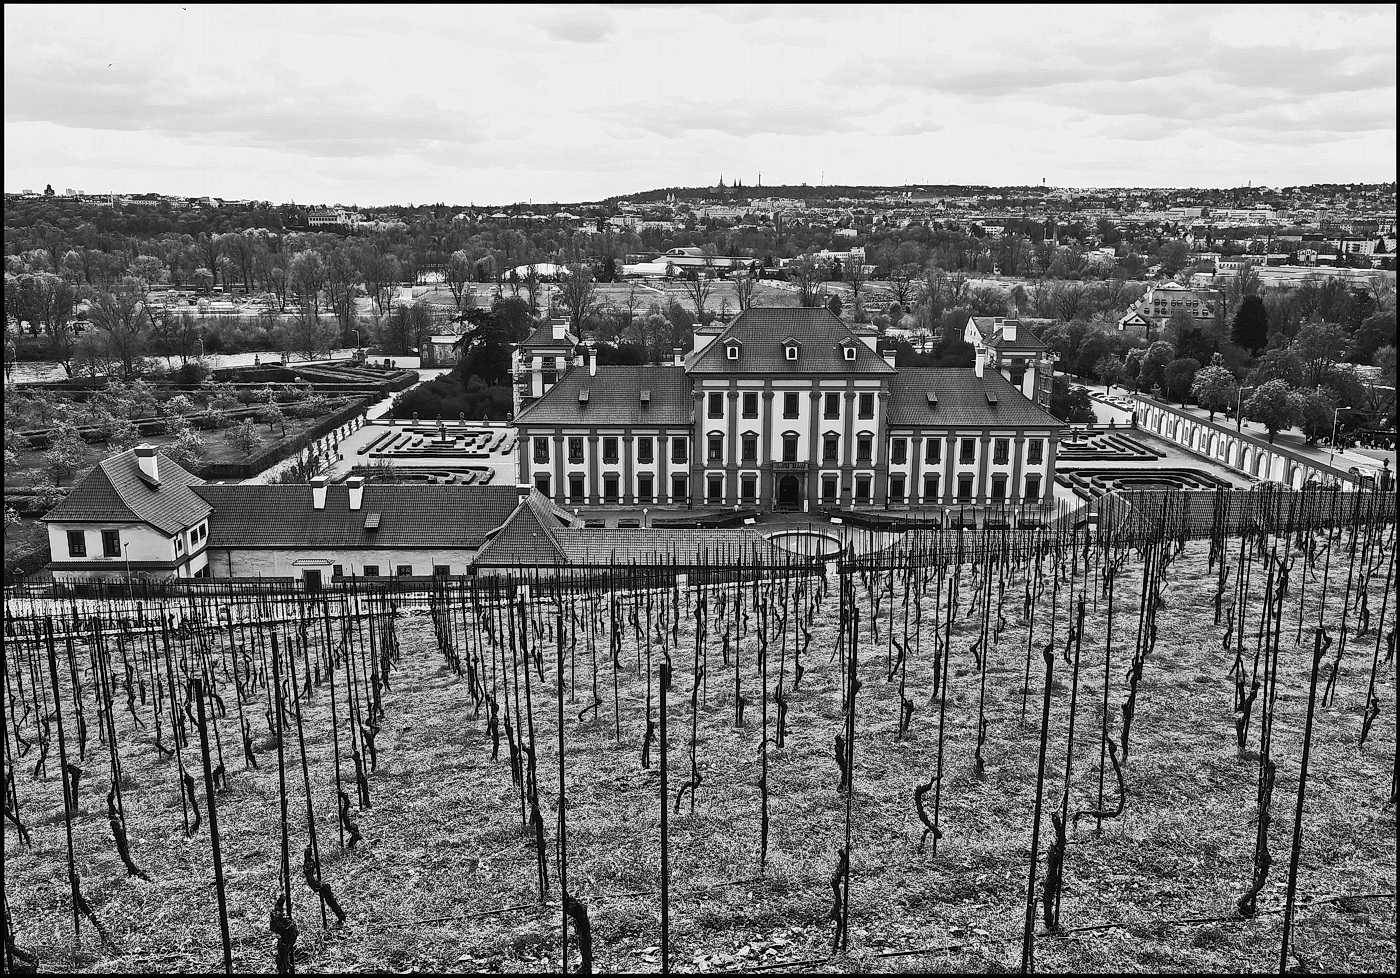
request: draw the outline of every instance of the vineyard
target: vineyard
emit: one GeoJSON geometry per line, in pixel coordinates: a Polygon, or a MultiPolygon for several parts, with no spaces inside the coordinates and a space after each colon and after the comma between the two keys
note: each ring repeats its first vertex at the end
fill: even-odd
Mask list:
{"type": "Polygon", "coordinates": [[[1097,522],[1035,529],[891,533],[833,560],[489,569],[414,592],[359,581],[318,592],[209,583],[165,595],[9,593],[5,625],[5,961],[8,972],[665,971],[1087,971],[1392,970],[1396,953],[1395,500],[1388,495],[1275,493],[1253,510],[1222,490],[1192,511],[1157,493],[1105,503],[1097,522]]]}

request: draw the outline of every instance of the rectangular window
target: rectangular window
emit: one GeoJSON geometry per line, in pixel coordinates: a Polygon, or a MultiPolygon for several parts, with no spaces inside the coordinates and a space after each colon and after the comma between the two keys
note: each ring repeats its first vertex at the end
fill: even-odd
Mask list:
{"type": "Polygon", "coordinates": [[[746,433],[742,439],[742,453],[741,460],[749,464],[757,461],[757,435],[750,433],[746,433]]]}
{"type": "Polygon", "coordinates": [[[637,441],[637,454],[638,462],[642,464],[649,464],[654,461],[653,450],[653,441],[651,437],[640,437],[637,441]]]}
{"type": "Polygon", "coordinates": [[[707,503],[714,505],[722,504],[723,496],[723,476],[719,475],[709,475],[707,482],[707,503]]]}
{"type": "Polygon", "coordinates": [[[708,418],[723,418],[723,393],[719,392],[712,392],[708,394],[708,418]]]}
{"type": "Polygon", "coordinates": [[[175,546],[175,551],[177,555],[183,554],[184,550],[184,541],[182,537],[177,535],[174,540],[175,546]]]}
{"type": "Polygon", "coordinates": [[[380,576],[380,572],[379,565],[364,565],[364,577],[376,577],[380,576]]]}
{"type": "Polygon", "coordinates": [[[580,504],[584,502],[584,476],[580,474],[574,474],[569,476],[569,500],[571,503],[580,504]]]}
{"type": "Polygon", "coordinates": [[[1025,485],[1025,498],[1027,502],[1040,500],[1041,492],[1041,477],[1038,475],[1027,475],[1025,485]]]}
{"type": "Polygon", "coordinates": [[[1044,441],[1041,439],[1033,439],[1028,444],[1028,453],[1027,460],[1029,464],[1039,464],[1043,461],[1044,449],[1044,441]]]}
{"type": "Polygon", "coordinates": [[[672,463],[686,463],[688,456],[688,444],[686,440],[682,438],[672,438],[672,463]]]}
{"type": "Polygon", "coordinates": [[[548,463],[549,459],[549,444],[547,438],[535,438],[533,441],[533,458],[536,463],[548,463]]]}
{"type": "Polygon", "coordinates": [[[643,473],[638,476],[638,502],[642,504],[651,504],[653,501],[653,486],[654,482],[653,477],[650,473],[643,473]]]}
{"type": "Polygon", "coordinates": [[[102,530],[103,555],[106,557],[122,557],[122,548],[120,538],[120,531],[116,530],[102,530]]]}
{"type": "Polygon", "coordinates": [[[1007,477],[1004,475],[996,475],[992,477],[991,496],[992,500],[1006,500],[1007,477]]]}
{"type": "Polygon", "coordinates": [[[73,531],[71,530],[67,532],[68,551],[70,557],[84,557],[87,555],[85,535],[83,531],[73,531]]]}
{"type": "Polygon", "coordinates": [[[860,393],[858,403],[858,416],[861,418],[873,418],[875,411],[875,395],[872,393],[860,393]]]}
{"type": "Polygon", "coordinates": [[[712,462],[723,462],[723,435],[711,434],[708,438],[708,448],[707,459],[712,462]]]}
{"type": "Polygon", "coordinates": [[[1000,465],[1008,464],[1009,459],[1009,449],[1010,441],[1006,438],[997,438],[994,442],[994,452],[993,463],[1000,465]]]}
{"type": "Polygon", "coordinates": [[[783,417],[789,419],[799,417],[799,411],[800,395],[796,392],[784,392],[784,402],[783,417]]]}
{"type": "Polygon", "coordinates": [[[902,438],[892,439],[891,448],[891,463],[898,465],[906,464],[907,460],[907,440],[902,438]]]}
{"type": "Polygon", "coordinates": [[[413,576],[413,570],[412,565],[403,564],[405,565],[397,565],[396,570],[396,575],[402,577],[413,576]]]}
{"type": "Polygon", "coordinates": [[[958,482],[957,498],[959,502],[965,503],[972,501],[973,489],[973,476],[969,474],[959,475],[958,482]]]}
{"type": "Polygon", "coordinates": [[[617,463],[619,460],[618,439],[615,437],[605,437],[603,440],[603,461],[606,463],[617,463]]]}
{"type": "Polygon", "coordinates": [[[673,503],[682,503],[688,501],[689,494],[688,487],[688,477],[681,475],[677,475],[672,477],[672,499],[673,503]]]}
{"type": "Polygon", "coordinates": [[[889,488],[890,501],[896,503],[904,503],[906,479],[904,475],[892,475],[890,478],[889,488]]]}
{"type": "Polygon", "coordinates": [[[862,434],[858,437],[856,461],[858,462],[870,463],[872,455],[872,447],[873,439],[871,435],[867,434],[862,434]]]}
{"type": "Polygon", "coordinates": [[[832,434],[824,435],[823,446],[823,461],[833,463],[839,461],[839,436],[832,434]]]}
{"type": "Polygon", "coordinates": [[[942,439],[936,438],[930,438],[925,443],[925,462],[928,464],[939,464],[941,461],[941,455],[942,439]]]}
{"type": "Polygon", "coordinates": [[[584,462],[583,437],[569,437],[568,442],[569,462],[577,464],[584,462]]]}
{"type": "Polygon", "coordinates": [[[743,393],[742,406],[742,417],[749,419],[756,419],[758,416],[758,392],[754,391],[749,391],[743,393]]]}
{"type": "Polygon", "coordinates": [[[797,462],[798,436],[794,434],[785,434],[783,437],[783,461],[788,462],[797,462]]]}
{"type": "Polygon", "coordinates": [[[446,577],[450,575],[450,565],[433,565],[433,577],[446,577]]]}
{"type": "Polygon", "coordinates": [[[925,475],[924,482],[923,502],[928,503],[933,503],[937,502],[939,497],[940,477],[938,474],[925,475]]]}
{"type": "Polygon", "coordinates": [[[962,464],[972,464],[975,460],[976,446],[975,439],[969,438],[960,439],[960,453],[959,462],[962,464]]]}
{"type": "Polygon", "coordinates": [[[334,564],[332,570],[332,577],[339,578],[344,576],[344,566],[341,564],[334,564]]]}
{"type": "Polygon", "coordinates": [[[871,498],[871,489],[872,479],[868,476],[858,476],[855,481],[855,494],[857,503],[868,504],[871,498]]]}
{"type": "Polygon", "coordinates": [[[535,487],[543,496],[550,497],[551,481],[549,474],[536,474],[534,482],[535,487]]]}
{"type": "Polygon", "coordinates": [[[614,474],[609,474],[604,476],[604,502],[610,504],[616,504],[619,500],[619,477],[614,474]]]}
{"type": "Polygon", "coordinates": [[[752,475],[744,475],[741,479],[741,489],[742,501],[747,504],[752,504],[756,502],[757,496],[757,478],[752,475]]]}
{"type": "Polygon", "coordinates": [[[837,476],[827,476],[823,478],[822,487],[822,501],[828,503],[835,503],[838,499],[838,494],[839,482],[837,476]]]}
{"type": "Polygon", "coordinates": [[[824,418],[829,419],[839,419],[840,394],[828,392],[824,396],[824,418]]]}
{"type": "Polygon", "coordinates": [[[557,381],[557,366],[556,357],[550,356],[542,357],[542,382],[545,387],[553,386],[557,381]]]}

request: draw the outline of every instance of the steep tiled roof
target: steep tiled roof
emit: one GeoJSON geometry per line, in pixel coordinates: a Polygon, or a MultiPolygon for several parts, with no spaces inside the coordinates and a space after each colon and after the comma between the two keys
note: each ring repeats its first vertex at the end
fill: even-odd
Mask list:
{"type": "Polygon", "coordinates": [[[522,410],[516,419],[517,425],[554,424],[653,425],[675,426],[689,424],[693,410],[691,381],[684,371],[675,367],[639,366],[600,366],[592,377],[585,368],[574,368],[564,375],[557,384],[536,401],[522,410]],[[642,391],[649,391],[649,402],[642,403],[642,391]],[[585,390],[588,395],[586,403],[579,400],[585,390]]]}
{"type": "Polygon", "coordinates": [[[1037,406],[995,370],[987,369],[982,379],[976,376],[974,369],[965,367],[939,367],[935,368],[902,368],[897,377],[892,380],[889,407],[889,423],[896,426],[921,425],[987,427],[1060,427],[1062,423],[1037,406]],[[988,401],[989,392],[995,399],[995,404],[988,401]],[[930,393],[936,398],[936,404],[930,401],[930,393]]]}
{"type": "Polygon", "coordinates": [[[510,516],[518,501],[518,490],[512,486],[478,486],[369,483],[363,487],[362,508],[351,511],[346,485],[328,486],[325,509],[314,510],[310,485],[204,485],[195,490],[216,510],[210,521],[209,547],[286,549],[291,548],[379,547],[384,548],[477,548],[510,516]],[[380,517],[377,530],[367,530],[364,524],[373,513],[380,517]]]}
{"type": "Polygon", "coordinates": [[[1032,333],[1023,327],[1017,330],[1017,336],[1015,340],[1006,340],[1003,330],[997,330],[987,342],[988,346],[994,349],[1009,352],[1042,352],[1049,349],[1047,345],[1032,333]]]}
{"type": "Polygon", "coordinates": [[[537,491],[533,491],[477,553],[473,562],[477,564],[534,564],[557,565],[568,562],[556,539],[557,532],[563,527],[574,525],[574,519],[537,491]]]}
{"type": "Polygon", "coordinates": [[[185,470],[160,452],[156,453],[159,484],[154,486],[142,479],[134,450],[129,450],[103,460],[55,507],[43,519],[47,522],[144,522],[169,535],[198,523],[210,513],[210,506],[190,487],[202,485],[202,480],[185,470]]]}
{"type": "Polygon", "coordinates": [[[567,347],[571,348],[577,344],[577,338],[571,333],[566,330],[564,338],[560,339],[554,338],[551,324],[545,323],[535,328],[520,345],[524,348],[553,347],[567,347]]]}
{"type": "Polygon", "coordinates": [[[687,371],[693,373],[784,375],[826,373],[889,375],[895,371],[828,308],[783,308],[753,307],[740,314],[698,355],[692,354],[687,363],[687,371]],[[796,361],[786,359],[782,340],[790,336],[800,343],[800,353],[796,361]],[[730,338],[738,339],[743,346],[738,360],[727,359],[725,345],[730,338]],[[857,353],[854,361],[843,359],[842,340],[854,341],[857,353]]]}

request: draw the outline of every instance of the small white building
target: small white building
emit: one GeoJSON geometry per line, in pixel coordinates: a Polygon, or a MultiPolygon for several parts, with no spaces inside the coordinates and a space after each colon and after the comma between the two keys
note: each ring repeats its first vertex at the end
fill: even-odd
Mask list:
{"type": "Polygon", "coordinates": [[[206,544],[212,507],[193,489],[204,482],[147,444],[102,460],[43,520],[47,525],[52,560],[48,567],[56,581],[87,581],[137,576],[159,578],[209,576],[206,544]]]}

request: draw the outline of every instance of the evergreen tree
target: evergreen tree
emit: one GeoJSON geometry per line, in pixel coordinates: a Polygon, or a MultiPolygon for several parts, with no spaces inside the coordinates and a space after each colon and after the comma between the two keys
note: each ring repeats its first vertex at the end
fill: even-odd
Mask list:
{"type": "Polygon", "coordinates": [[[1232,339],[1239,346],[1255,355],[1268,344],[1268,318],[1263,299],[1257,295],[1247,295],[1243,299],[1237,311],[1232,327],[1232,339]]]}

